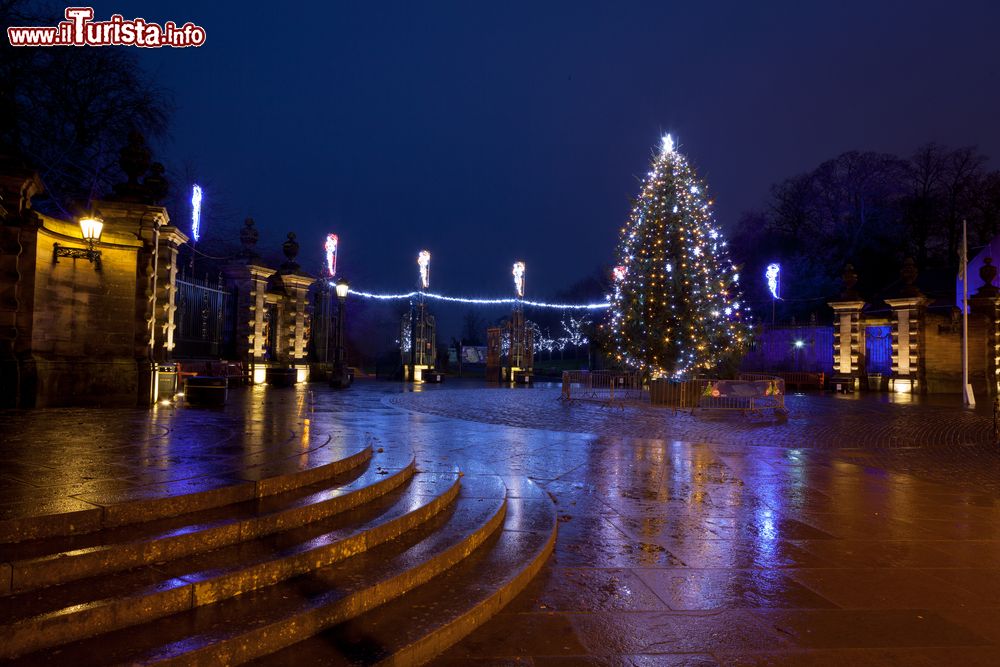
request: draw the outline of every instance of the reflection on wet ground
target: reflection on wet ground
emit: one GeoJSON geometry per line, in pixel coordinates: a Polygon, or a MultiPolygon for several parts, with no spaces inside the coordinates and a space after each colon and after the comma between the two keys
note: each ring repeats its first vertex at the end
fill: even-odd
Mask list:
{"type": "Polygon", "coordinates": [[[438,664],[651,664],[1000,664],[1000,457],[994,447],[982,444],[992,429],[985,414],[937,403],[898,404],[824,396],[790,397],[793,415],[786,426],[749,427],[738,419],[699,418],[648,408],[609,409],[589,404],[559,405],[552,388],[501,390],[467,386],[406,393],[396,384],[361,383],[342,393],[311,385],[285,390],[258,388],[234,391],[227,409],[218,412],[159,406],[154,410],[48,410],[0,414],[5,461],[0,468],[0,509],[9,517],[46,503],[68,506],[89,494],[168,488],[198,479],[240,474],[248,468],[352,451],[367,443],[408,442],[423,470],[496,471],[513,487],[525,475],[541,484],[557,504],[560,520],[555,556],[540,576],[499,615],[443,656],[438,664]]]}

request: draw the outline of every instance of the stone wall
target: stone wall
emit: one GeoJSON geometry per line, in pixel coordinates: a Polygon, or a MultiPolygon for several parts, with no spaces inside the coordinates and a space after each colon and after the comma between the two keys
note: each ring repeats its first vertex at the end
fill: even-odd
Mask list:
{"type": "MultiPolygon", "coordinates": [[[[925,374],[928,393],[960,393],[962,372],[961,355],[961,321],[952,319],[950,315],[930,311],[926,316],[924,336],[925,374]]],[[[980,336],[978,340],[973,340],[970,335],[970,350],[982,350],[984,342],[980,336]]],[[[982,356],[970,352],[970,371],[972,359],[982,356]]]]}
{"type": "Polygon", "coordinates": [[[54,244],[82,247],[78,225],[40,215],[35,253],[34,306],[31,318],[30,354],[24,359],[23,370],[36,406],[96,404],[135,405],[137,393],[137,373],[134,354],[136,266],[139,243],[133,235],[113,230],[106,231],[102,237],[100,266],[85,259],[54,258],[54,244]]]}

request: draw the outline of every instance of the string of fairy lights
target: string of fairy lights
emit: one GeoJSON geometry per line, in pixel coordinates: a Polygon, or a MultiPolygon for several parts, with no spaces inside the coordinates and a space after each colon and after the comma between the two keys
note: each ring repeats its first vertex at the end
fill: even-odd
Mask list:
{"type": "MultiPolygon", "coordinates": [[[[621,364],[658,376],[680,375],[716,366],[748,340],[749,308],[740,291],[738,267],[729,259],[728,246],[713,218],[706,185],[681,153],[676,151],[670,134],[664,137],[621,235],[610,294],[604,301],[588,303],[557,303],[525,299],[526,264],[522,261],[512,263],[514,296],[495,298],[452,296],[430,291],[431,252],[422,249],[417,255],[418,289],[399,293],[378,293],[350,288],[341,280],[340,288],[352,296],[380,301],[427,300],[481,306],[522,306],[573,311],[609,311],[606,325],[615,341],[614,355],[621,364]]],[[[336,234],[328,234],[325,240],[326,274],[332,287],[340,244],[336,234]]],[[[195,185],[192,197],[192,229],[195,240],[199,236],[202,201],[202,189],[195,185]]],[[[774,301],[779,300],[779,264],[768,265],[765,277],[774,301]]],[[[567,331],[576,331],[580,325],[573,319],[563,325],[567,331]]],[[[577,334],[565,338],[576,341],[577,334]]]]}
{"type": "Polygon", "coordinates": [[[615,341],[615,357],[625,365],[659,376],[679,375],[720,364],[728,353],[741,347],[747,336],[738,270],[729,259],[727,245],[713,219],[706,187],[683,155],[676,151],[671,135],[665,135],[629,219],[621,233],[609,324],[615,341]]]}

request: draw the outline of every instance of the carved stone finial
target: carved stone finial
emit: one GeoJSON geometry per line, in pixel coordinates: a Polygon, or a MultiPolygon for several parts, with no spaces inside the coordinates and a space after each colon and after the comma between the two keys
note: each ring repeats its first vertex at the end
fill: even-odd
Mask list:
{"type": "Polygon", "coordinates": [[[858,275],[852,264],[847,263],[842,273],[843,290],[840,297],[845,300],[852,300],[856,299],[860,296],[855,288],[858,281],[858,275]]]}
{"type": "Polygon", "coordinates": [[[142,135],[134,130],[129,133],[128,142],[119,153],[119,165],[126,177],[126,181],[115,185],[113,199],[144,204],[158,204],[167,194],[168,184],[164,174],[165,170],[162,164],[152,162],[151,153],[142,135]]]}
{"type": "Polygon", "coordinates": [[[291,273],[297,271],[300,267],[295,259],[299,251],[299,244],[296,240],[296,236],[294,232],[288,232],[287,239],[281,247],[286,258],[286,262],[282,264],[281,269],[282,273],[291,273]]]}
{"type": "Polygon", "coordinates": [[[989,257],[985,257],[983,266],[979,270],[979,275],[983,283],[974,296],[979,297],[995,297],[1000,294],[1000,290],[994,285],[994,281],[997,275],[997,267],[992,265],[992,259],[989,257]]]}
{"type": "Polygon", "coordinates": [[[157,162],[153,162],[150,167],[148,173],[143,181],[146,192],[152,202],[158,203],[165,198],[168,192],[168,182],[164,175],[165,169],[161,163],[157,162]]]}
{"type": "Polygon", "coordinates": [[[904,259],[900,274],[904,284],[902,290],[901,296],[908,297],[913,297],[922,296],[919,288],[914,284],[918,275],[918,273],[915,262],[910,256],[904,259]]]}
{"type": "Polygon", "coordinates": [[[247,217],[244,223],[244,227],[240,232],[240,241],[242,246],[241,257],[249,259],[256,257],[255,247],[259,237],[259,233],[255,226],[255,222],[253,218],[247,217]]]}
{"type": "Polygon", "coordinates": [[[127,145],[120,151],[119,166],[126,175],[128,184],[136,187],[139,183],[139,177],[146,173],[150,166],[151,158],[151,153],[145,142],[144,137],[136,130],[132,130],[129,134],[127,145]]]}

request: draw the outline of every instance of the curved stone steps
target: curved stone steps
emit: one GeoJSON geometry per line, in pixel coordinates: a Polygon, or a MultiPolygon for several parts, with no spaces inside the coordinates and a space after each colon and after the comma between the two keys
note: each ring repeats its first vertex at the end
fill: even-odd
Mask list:
{"type": "Polygon", "coordinates": [[[92,505],[92,508],[0,519],[0,545],[90,533],[102,530],[192,513],[274,495],[317,483],[367,463],[373,454],[370,444],[342,455],[325,445],[318,448],[302,452],[301,456],[251,465],[227,475],[217,471],[215,476],[198,477],[136,488],[119,493],[98,493],[73,496],[77,500],[92,505]]]}
{"type": "Polygon", "coordinates": [[[11,572],[10,593],[17,593],[76,580],[176,559],[246,541],[322,519],[369,502],[406,482],[415,473],[415,463],[412,457],[407,460],[389,454],[371,459],[369,468],[346,485],[314,491],[303,496],[292,492],[292,498],[277,498],[265,506],[267,510],[244,516],[235,506],[231,515],[215,521],[180,526],[167,531],[143,535],[141,527],[138,538],[117,542],[110,541],[94,546],[8,562],[11,572]]]}
{"type": "Polygon", "coordinates": [[[0,561],[8,562],[42,557],[51,554],[90,548],[110,542],[121,542],[134,541],[142,537],[177,530],[193,523],[209,523],[238,514],[248,517],[273,507],[279,507],[295,497],[304,496],[334,485],[345,485],[364,473],[372,459],[373,453],[370,447],[365,447],[330,466],[322,465],[323,476],[316,480],[315,469],[310,469],[308,477],[303,477],[302,481],[310,480],[308,484],[294,484],[279,493],[254,497],[229,504],[198,509],[191,512],[175,512],[171,516],[83,533],[70,532],[32,540],[9,543],[0,542],[0,561]]]}
{"type": "Polygon", "coordinates": [[[263,588],[128,629],[24,656],[12,664],[36,664],[48,661],[77,665],[136,664],[154,663],[196,665],[233,664],[253,659],[301,641],[329,627],[361,615],[424,584],[463,561],[503,526],[508,502],[503,481],[493,476],[465,477],[454,504],[420,526],[392,540],[332,565],[263,588]]]}
{"type": "Polygon", "coordinates": [[[351,665],[409,666],[423,664],[449,648],[493,616],[522,591],[544,565],[554,547],[557,529],[557,509],[538,487],[533,490],[521,486],[525,497],[508,499],[508,508],[504,526],[471,556],[453,568],[403,596],[354,619],[328,629],[304,641],[250,662],[257,667],[351,665]]]}
{"type": "Polygon", "coordinates": [[[118,576],[85,580],[9,598],[11,604],[0,610],[0,630],[6,638],[0,649],[0,657],[8,657],[146,622],[255,590],[339,561],[383,543],[419,526],[449,506],[459,492],[459,474],[455,473],[417,473],[404,490],[394,491],[358,509],[307,525],[161,565],[135,569],[118,576]]]}

